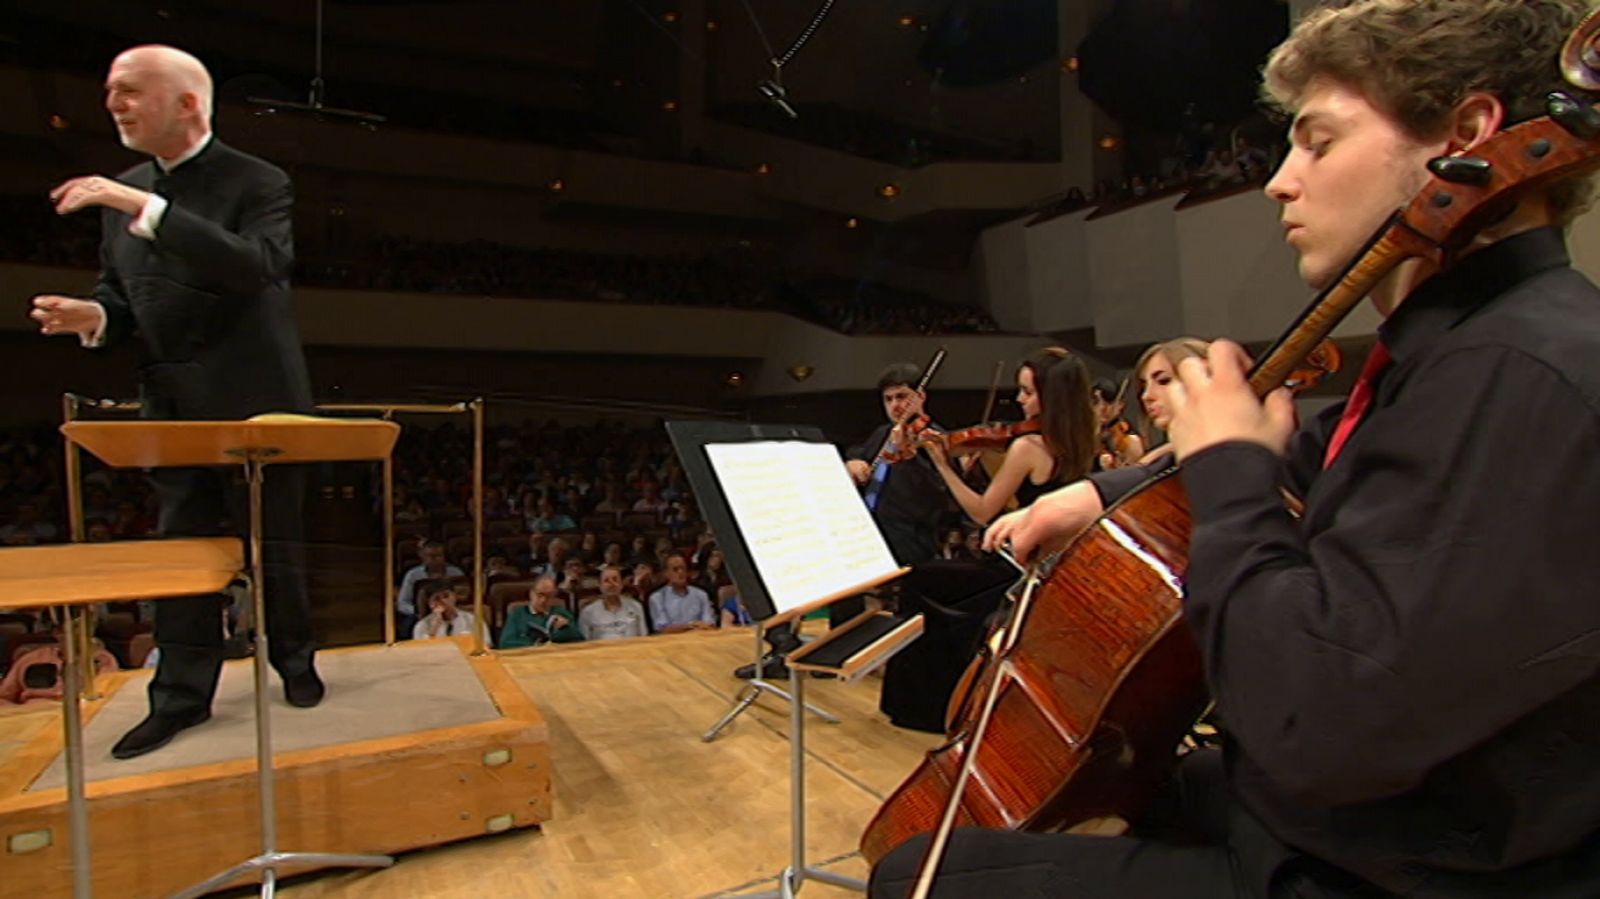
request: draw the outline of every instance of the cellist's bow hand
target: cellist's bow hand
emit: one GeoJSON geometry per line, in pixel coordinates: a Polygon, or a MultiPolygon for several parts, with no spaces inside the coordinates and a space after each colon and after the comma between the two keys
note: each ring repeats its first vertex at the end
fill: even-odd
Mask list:
{"type": "Polygon", "coordinates": [[[1081,480],[1040,497],[1032,505],[998,518],[985,533],[983,547],[994,551],[1008,544],[1018,562],[1030,563],[1042,554],[1056,552],[1098,517],[1104,510],[1098,491],[1089,480],[1081,480]]]}
{"type": "Polygon", "coordinates": [[[985,551],[999,553],[1008,552],[1016,561],[1026,563],[1027,553],[1018,549],[1015,542],[1016,533],[1024,527],[1028,509],[1020,509],[1001,516],[993,521],[983,533],[982,547],[985,551]]]}

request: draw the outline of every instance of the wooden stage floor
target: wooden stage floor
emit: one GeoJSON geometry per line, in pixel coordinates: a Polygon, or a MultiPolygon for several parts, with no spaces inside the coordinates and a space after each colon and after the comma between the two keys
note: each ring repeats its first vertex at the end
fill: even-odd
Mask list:
{"type": "MultiPolygon", "coordinates": [[[[699,736],[725,712],[741,684],[730,672],[751,658],[753,637],[747,629],[675,635],[505,652],[500,657],[548,721],[554,768],[554,816],[542,829],[501,834],[404,854],[391,870],[355,872],[333,871],[292,878],[278,892],[289,899],[412,897],[720,897],[776,887],[776,875],[788,862],[788,704],[765,697],[708,745],[699,736]]],[[[876,710],[880,680],[870,677],[853,684],[808,678],[806,698],[844,719],[833,726],[811,716],[806,728],[808,861],[814,866],[865,879],[867,868],[855,848],[861,831],[883,800],[938,741],[937,736],[896,729],[876,710]]],[[[52,704],[0,713],[0,764],[41,727],[59,726],[59,711],[52,704]]],[[[819,899],[860,894],[810,881],[801,893],[819,899]]]]}

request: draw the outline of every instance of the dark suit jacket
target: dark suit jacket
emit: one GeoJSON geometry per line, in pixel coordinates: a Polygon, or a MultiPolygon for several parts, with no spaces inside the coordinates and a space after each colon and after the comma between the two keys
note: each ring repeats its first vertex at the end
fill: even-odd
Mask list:
{"type": "Polygon", "coordinates": [[[291,220],[292,190],[287,174],[270,163],[228,147],[213,137],[205,149],[166,175],[150,160],[119,175],[118,181],[162,195],[170,202],[152,242],[129,233],[130,215],[109,208],[103,212],[100,280],[92,296],[107,310],[106,345],[136,336],[141,350],[141,390],[147,419],[238,419],[269,411],[310,411],[312,407],[307,370],[291,306],[289,281],[293,255],[291,220]]]}

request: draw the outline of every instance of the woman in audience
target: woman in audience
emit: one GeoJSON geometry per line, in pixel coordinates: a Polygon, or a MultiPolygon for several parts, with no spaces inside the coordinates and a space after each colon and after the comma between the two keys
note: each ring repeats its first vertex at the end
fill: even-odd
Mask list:
{"type": "Polygon", "coordinates": [[[1038,420],[1039,432],[1018,437],[1007,447],[1003,461],[982,494],[968,486],[950,462],[949,453],[937,438],[924,443],[934,464],[951,493],[966,514],[980,525],[989,523],[1014,500],[1024,507],[1056,484],[1073,482],[1089,472],[1096,457],[1096,424],[1090,400],[1088,369],[1078,357],[1059,347],[1048,347],[1033,354],[1017,369],[1017,401],[1028,420],[1038,420]]]}
{"type": "Polygon", "coordinates": [[[732,581],[726,569],[725,558],[721,550],[714,549],[707,554],[705,563],[696,580],[696,585],[700,587],[710,596],[717,597],[722,587],[731,585],[732,581]]]}

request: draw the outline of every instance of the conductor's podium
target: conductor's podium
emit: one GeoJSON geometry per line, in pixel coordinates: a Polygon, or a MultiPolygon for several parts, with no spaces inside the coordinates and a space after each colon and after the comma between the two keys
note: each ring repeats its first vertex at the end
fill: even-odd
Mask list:
{"type": "MultiPolygon", "coordinates": [[[[551,814],[551,774],[547,727],[536,708],[492,654],[473,658],[468,637],[326,651],[317,657],[329,696],[314,710],[287,707],[274,677],[272,691],[279,845],[335,853],[392,853],[540,823],[551,814]]],[[[127,761],[111,760],[108,747],[147,712],[148,670],[101,676],[102,699],[86,704],[85,744],[95,895],[133,899],[165,896],[214,874],[227,861],[251,855],[259,845],[251,672],[248,660],[227,663],[210,722],[185,731],[164,749],[127,761]]],[[[71,874],[60,728],[51,727],[0,763],[0,896],[40,897],[70,896],[71,874]]]]}
{"type": "MultiPolygon", "coordinates": [[[[325,700],[314,709],[290,708],[264,666],[245,661],[226,664],[210,721],[182,732],[167,747],[132,760],[114,761],[109,747],[147,713],[148,670],[103,675],[82,716],[88,722],[79,740],[76,703],[67,702],[64,730],[46,729],[0,764],[0,896],[81,896],[152,897],[190,894],[260,880],[268,896],[278,875],[331,865],[385,866],[388,853],[536,824],[549,817],[551,776],[547,728],[535,707],[491,654],[473,656],[469,637],[320,652],[317,665],[329,689],[325,700]]],[[[62,428],[67,437],[114,467],[243,464],[250,491],[250,556],[256,622],[262,621],[260,499],[265,467],[282,463],[383,458],[399,430],[389,422],[356,422],[288,416],[242,422],[74,422],[62,428]]],[[[0,549],[0,606],[58,605],[70,610],[88,602],[214,591],[228,582],[239,562],[238,541],[219,540],[0,549]],[[154,570],[187,546],[204,561],[183,561],[193,572],[154,570]]],[[[265,656],[269,636],[258,627],[255,655],[265,656]]]]}

